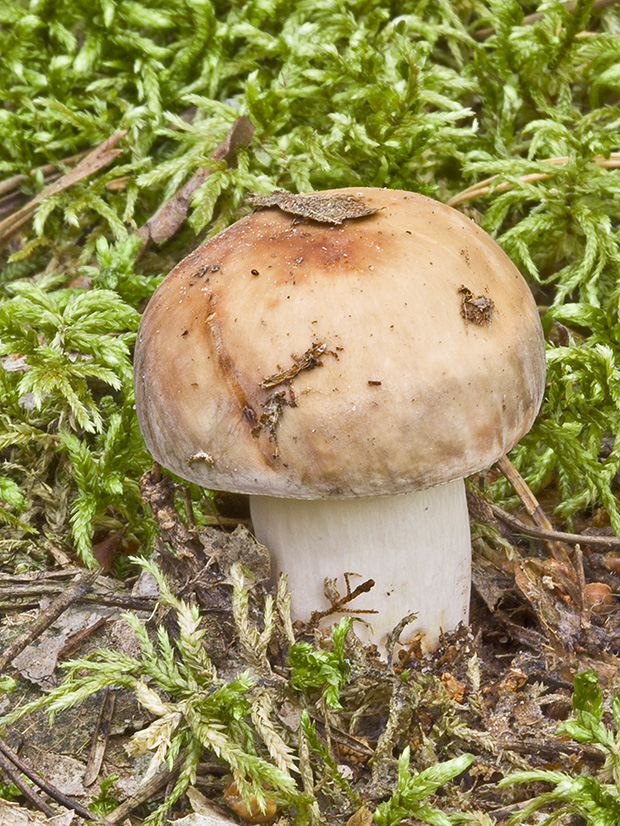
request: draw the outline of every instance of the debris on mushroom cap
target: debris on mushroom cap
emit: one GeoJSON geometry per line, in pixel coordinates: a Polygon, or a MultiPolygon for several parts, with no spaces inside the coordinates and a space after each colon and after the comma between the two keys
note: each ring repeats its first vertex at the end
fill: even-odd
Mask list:
{"type": "Polygon", "coordinates": [[[320,222],[340,224],[347,219],[357,218],[372,214],[377,211],[376,207],[369,206],[364,200],[348,192],[341,191],[326,193],[319,192],[294,194],[281,190],[275,190],[267,195],[261,196],[256,196],[251,199],[253,205],[258,208],[275,206],[287,213],[302,218],[320,222]]]}
{"type": "Polygon", "coordinates": [[[176,266],[155,293],[142,318],[136,347],[135,386],[138,417],[148,447],[159,462],[180,475],[215,489],[303,498],[365,496],[421,489],[473,473],[500,458],[530,429],[542,397],[545,373],[544,342],[537,309],[527,284],[501,248],[482,230],[456,210],[415,193],[385,189],[357,188],[318,193],[325,201],[344,196],[362,204],[369,214],[329,224],[289,215],[276,206],[259,209],[202,245],[176,266]]]}

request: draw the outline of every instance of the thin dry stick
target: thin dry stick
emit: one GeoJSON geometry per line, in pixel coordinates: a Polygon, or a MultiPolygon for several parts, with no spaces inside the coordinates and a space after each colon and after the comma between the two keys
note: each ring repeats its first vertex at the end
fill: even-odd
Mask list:
{"type": "Polygon", "coordinates": [[[0,673],[6,668],[9,663],[60,616],[70,605],[82,597],[91,589],[101,572],[99,569],[87,573],[79,577],[71,587],[55,599],[42,611],[34,622],[8,646],[0,658],[0,673]]]}
{"type": "MultiPolygon", "coordinates": [[[[91,820],[104,826],[112,826],[112,822],[104,818],[99,816],[77,801],[70,798],[63,794],[50,783],[42,778],[38,773],[22,760],[0,739],[0,752],[4,758],[12,764],[34,784],[54,800],[69,809],[73,810],[81,817],[88,820],[91,820]]],[[[51,809],[50,811],[52,816],[55,814],[51,809]]]]}
{"type": "MultiPolygon", "coordinates": [[[[63,159],[56,164],[47,164],[32,170],[30,174],[34,176],[37,172],[43,175],[44,179],[55,175],[59,176],[62,174],[58,169],[58,164],[70,165],[83,157],[85,153],[80,153],[63,159]]],[[[0,181],[0,195],[15,191],[20,186],[27,181],[29,176],[22,174],[18,174],[0,181]]]]}
{"type": "Polygon", "coordinates": [[[107,686],[105,690],[104,697],[101,705],[96,727],[93,738],[84,777],[83,783],[85,787],[92,785],[98,777],[104,758],[113,715],[115,706],[116,696],[115,692],[107,686]]]}
{"type": "MultiPolygon", "coordinates": [[[[450,206],[454,206],[462,202],[488,194],[491,189],[491,184],[502,176],[498,174],[478,182],[454,196],[445,203],[450,206]]],[[[601,168],[620,168],[620,152],[611,152],[609,158],[601,156],[595,156],[591,159],[601,168]]],[[[525,183],[552,178],[554,173],[530,173],[520,176],[519,180],[525,183]]],[[[539,162],[555,165],[560,165],[569,162],[568,156],[543,159],[539,162]]],[[[494,193],[504,191],[513,188],[516,184],[510,181],[504,181],[494,188],[494,193]]]]}
{"type": "Polygon", "coordinates": [[[100,617],[100,618],[87,627],[69,636],[65,644],[58,653],[59,659],[64,657],[71,651],[92,634],[104,625],[109,621],[109,617],[100,617]]]}
{"type": "Polygon", "coordinates": [[[26,782],[19,771],[15,768],[13,764],[5,755],[0,748],[0,767],[8,779],[17,787],[27,800],[35,807],[49,817],[54,817],[56,813],[42,798],[30,784],[26,782]]]}
{"type": "Polygon", "coordinates": [[[491,509],[493,516],[517,532],[531,537],[560,542],[570,545],[582,544],[600,548],[602,550],[620,550],[620,537],[614,536],[572,534],[565,532],[557,531],[553,529],[549,530],[526,524],[511,514],[505,511],[494,503],[485,500],[485,504],[491,509]]]}
{"type": "Polygon", "coordinates": [[[506,736],[501,736],[500,743],[502,747],[518,753],[533,754],[539,759],[544,759],[552,761],[561,761],[571,754],[599,765],[605,761],[605,755],[598,748],[586,744],[538,738],[528,738],[522,737],[512,739],[506,736]]]}
{"type": "MultiPolygon", "coordinates": [[[[523,17],[522,25],[528,25],[536,22],[544,18],[546,12],[537,12],[523,17]]],[[[473,37],[477,40],[484,40],[495,33],[495,29],[491,27],[474,32],[473,37]]],[[[595,0],[592,7],[592,12],[620,2],[620,0],[595,0]]],[[[576,0],[572,0],[564,4],[568,11],[572,12],[577,6],[576,0]]]]}
{"type": "MultiPolygon", "coordinates": [[[[501,471],[513,487],[527,511],[538,527],[548,531],[553,531],[553,527],[527,484],[507,456],[503,456],[497,463],[501,471]]],[[[570,557],[566,549],[556,540],[547,539],[546,542],[552,555],[559,561],[572,565],[570,557]]]]}
{"type": "Polygon", "coordinates": [[[583,554],[580,545],[576,545],[575,550],[575,566],[579,588],[581,604],[580,607],[580,620],[582,629],[589,630],[591,626],[586,594],[586,586],[585,573],[583,563],[583,554]]]}
{"type": "Polygon", "coordinates": [[[143,785],[132,795],[119,806],[107,815],[107,821],[112,824],[116,824],[128,817],[133,810],[144,803],[150,800],[152,796],[165,787],[170,780],[178,773],[184,757],[180,755],[173,764],[172,771],[166,768],[149,781],[143,785]]]}
{"type": "Polygon", "coordinates": [[[7,583],[12,587],[19,587],[19,583],[37,583],[43,580],[66,580],[74,577],[79,574],[83,573],[84,569],[74,566],[71,569],[42,571],[34,573],[9,574],[0,572],[0,583],[7,583]]]}
{"type": "MultiPolygon", "coordinates": [[[[48,584],[42,582],[40,586],[32,585],[21,585],[17,584],[14,590],[10,590],[7,586],[0,584],[0,610],[6,608],[13,609],[17,607],[23,610],[38,607],[41,597],[48,595],[54,595],[64,591],[66,586],[59,582],[48,584]]],[[[109,593],[99,593],[95,595],[84,593],[75,601],[83,603],[94,603],[111,607],[118,607],[124,609],[151,611],[156,601],[153,597],[135,597],[128,595],[109,593]]],[[[96,629],[90,628],[86,633],[90,633],[96,629]]]]}
{"type": "MultiPolygon", "coordinates": [[[[365,758],[369,758],[373,756],[374,750],[365,742],[341,729],[335,728],[332,724],[329,729],[331,740],[338,746],[361,755],[365,758]]],[[[326,737],[326,724],[324,719],[325,713],[321,716],[315,711],[308,709],[308,713],[312,720],[320,736],[326,737]]]]}
{"type": "Polygon", "coordinates": [[[348,604],[361,594],[370,592],[375,585],[375,581],[371,579],[366,580],[351,591],[348,582],[347,574],[345,574],[345,580],[347,584],[347,594],[334,600],[326,590],[326,596],[330,600],[331,604],[329,608],[322,611],[317,610],[313,611],[309,620],[306,624],[306,631],[316,628],[321,620],[334,614],[339,613],[374,614],[378,612],[374,609],[361,609],[349,608],[348,604]]]}

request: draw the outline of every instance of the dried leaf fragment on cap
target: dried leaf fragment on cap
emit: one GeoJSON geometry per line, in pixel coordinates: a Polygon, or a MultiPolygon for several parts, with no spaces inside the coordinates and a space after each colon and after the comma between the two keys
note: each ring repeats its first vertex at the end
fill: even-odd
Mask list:
{"type": "Polygon", "coordinates": [[[275,190],[267,195],[253,197],[251,201],[254,207],[263,208],[276,206],[284,212],[299,217],[325,223],[341,224],[344,220],[364,217],[376,213],[378,208],[369,206],[362,198],[346,193],[327,194],[317,193],[294,194],[283,190],[275,190]]]}

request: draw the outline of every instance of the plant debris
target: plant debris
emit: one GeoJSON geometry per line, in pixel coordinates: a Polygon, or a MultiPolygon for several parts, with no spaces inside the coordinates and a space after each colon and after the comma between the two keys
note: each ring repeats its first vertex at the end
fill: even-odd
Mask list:
{"type": "Polygon", "coordinates": [[[330,196],[322,194],[306,193],[296,194],[280,190],[276,190],[266,195],[251,197],[252,205],[256,208],[276,207],[298,219],[305,219],[325,223],[330,223],[338,225],[349,219],[355,219],[374,214],[378,210],[365,204],[361,198],[348,194],[341,194],[330,196]]]}
{"type": "Polygon", "coordinates": [[[268,389],[282,385],[286,386],[285,390],[279,390],[271,394],[262,404],[263,412],[258,420],[254,415],[253,422],[252,435],[257,438],[264,430],[274,446],[273,459],[278,458],[279,453],[277,443],[277,430],[284,408],[297,406],[296,397],[290,382],[301,372],[322,366],[321,356],[325,354],[333,355],[337,358],[337,354],[326,349],[326,343],[313,343],[301,356],[292,356],[294,364],[287,368],[280,369],[275,373],[259,382],[262,389],[268,389]]]}
{"type": "Polygon", "coordinates": [[[256,439],[263,430],[268,434],[269,439],[274,445],[274,449],[273,458],[277,458],[279,454],[277,443],[277,429],[281,419],[283,411],[286,406],[296,406],[295,402],[288,398],[286,391],[282,390],[270,395],[265,402],[261,405],[264,411],[252,429],[252,434],[256,439]]]}
{"type": "MultiPolygon", "coordinates": [[[[423,656],[417,638],[408,639],[405,617],[394,635],[394,650],[387,663],[357,639],[350,618],[363,621],[367,613],[356,611],[355,597],[372,589],[371,580],[352,589],[345,574],[346,594],[342,597],[336,582],[325,583],[334,610],[349,617],[333,640],[339,652],[334,660],[329,634],[316,629],[325,612],[292,627],[282,582],[270,593],[264,585],[269,579],[268,555],[241,526],[233,534],[184,522],[173,503],[178,486],[154,469],[145,476],[141,486],[165,541],[157,543],[160,569],[158,588],[171,589],[155,612],[142,613],[140,623],[154,635],[158,627],[190,644],[188,618],[175,617],[184,598],[197,606],[192,633],[226,685],[234,686],[245,669],[261,678],[246,692],[256,737],[284,762],[293,748],[313,779],[305,784],[327,821],[344,822],[363,807],[381,817],[395,805],[392,796],[399,769],[393,754],[408,754],[412,769],[421,772],[435,763],[448,773],[453,760],[466,760],[444,803],[456,809],[499,814],[519,793],[495,787],[495,780],[532,766],[542,770],[576,771],[585,765],[594,773],[601,768],[601,753],[587,744],[560,741],[554,736],[558,721],[570,719],[572,676],[585,668],[596,668],[605,697],[618,690],[620,617],[617,605],[589,606],[585,625],[579,587],[533,538],[510,540],[482,522],[474,523],[474,589],[472,627],[445,635],[437,651],[423,656]],[[535,541],[539,555],[530,557],[535,541]]],[[[99,719],[108,714],[104,737],[93,713],[91,759],[100,760],[103,749],[111,755],[128,736],[118,733],[118,712],[99,700],[99,719]]],[[[209,788],[209,798],[224,802],[231,776],[198,765],[198,788],[209,788]]],[[[116,823],[163,787],[164,779],[156,774],[146,796],[131,796],[107,817],[116,823]]],[[[583,575],[588,582],[601,581],[601,569],[584,536],[583,575]]],[[[171,696],[162,706],[151,693],[142,699],[161,724],[176,701],[171,696]]],[[[150,644],[135,620],[140,645],[131,662],[141,662],[140,647],[150,644]]],[[[61,713],[57,716],[57,737],[75,717],[61,713]]],[[[277,785],[267,792],[282,812],[283,801],[277,785]]],[[[83,654],[72,680],[92,667],[83,654]]],[[[60,703],[64,690],[60,684],[46,696],[60,703]]],[[[128,689],[116,686],[117,708],[128,689]]],[[[87,636],[75,644],[94,650],[87,636]]],[[[476,512],[489,515],[482,500],[476,512]]]]}
{"type": "Polygon", "coordinates": [[[322,365],[321,356],[327,352],[326,344],[317,342],[312,344],[302,355],[298,356],[292,355],[293,365],[284,369],[278,369],[278,371],[260,382],[260,386],[265,389],[273,387],[283,383],[288,383],[300,373],[305,370],[311,370],[322,365]]]}
{"type": "Polygon", "coordinates": [[[473,293],[466,286],[461,286],[458,291],[463,295],[461,307],[461,314],[463,318],[478,325],[485,325],[490,323],[494,307],[494,303],[490,298],[481,295],[474,297],[473,293]]]}
{"type": "Polygon", "coordinates": [[[11,214],[0,222],[0,247],[4,244],[27,222],[32,218],[37,206],[44,200],[60,193],[87,177],[91,176],[117,158],[124,150],[120,148],[113,148],[127,135],[126,130],[120,130],[106,139],[77,163],[75,167],[60,177],[33,197],[29,203],[11,214]]]}
{"type": "MultiPolygon", "coordinates": [[[[158,243],[165,241],[176,233],[185,219],[190,208],[191,196],[204,182],[212,171],[206,167],[199,167],[189,180],[146,221],[137,232],[145,239],[158,243]]],[[[249,145],[254,132],[254,126],[246,115],[237,118],[223,142],[216,147],[210,155],[215,161],[226,161],[230,167],[235,164],[237,151],[240,147],[249,145]]]]}

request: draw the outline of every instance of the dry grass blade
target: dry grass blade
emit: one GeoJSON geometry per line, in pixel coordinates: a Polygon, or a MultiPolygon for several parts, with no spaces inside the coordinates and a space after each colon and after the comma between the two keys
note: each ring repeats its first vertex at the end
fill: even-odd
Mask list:
{"type": "Polygon", "coordinates": [[[85,787],[92,785],[96,780],[102,767],[115,706],[116,696],[115,692],[108,686],[105,690],[99,713],[83,782],[85,787]]]}
{"type": "MultiPolygon", "coordinates": [[[[448,206],[455,206],[460,203],[489,194],[492,183],[502,176],[494,175],[475,184],[462,191],[447,201],[448,206]]],[[[620,168],[620,152],[611,152],[609,158],[601,156],[595,156],[591,159],[601,168],[620,168]]],[[[530,173],[522,176],[518,179],[525,183],[552,178],[554,173],[539,173],[530,173]]],[[[567,156],[543,159],[542,163],[557,165],[565,164],[570,160],[567,156]]],[[[516,185],[510,181],[505,181],[494,187],[493,192],[501,192],[512,188],[516,185]]]]}
{"type": "Polygon", "coordinates": [[[79,181],[93,174],[116,158],[124,150],[112,148],[126,135],[126,130],[120,130],[108,138],[101,144],[85,156],[75,167],[37,194],[24,206],[0,222],[0,245],[4,244],[18,229],[30,220],[38,204],[46,198],[57,194],[69,188],[79,181]]]}
{"type": "MultiPolygon", "coordinates": [[[[527,511],[538,527],[546,531],[553,532],[553,527],[531,490],[507,456],[503,456],[496,464],[513,487],[527,511]]],[[[554,558],[572,567],[571,559],[565,547],[559,542],[553,539],[545,538],[546,543],[554,558]]]]}

